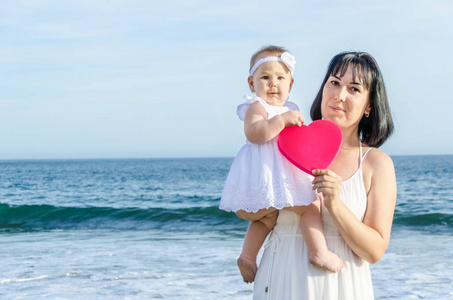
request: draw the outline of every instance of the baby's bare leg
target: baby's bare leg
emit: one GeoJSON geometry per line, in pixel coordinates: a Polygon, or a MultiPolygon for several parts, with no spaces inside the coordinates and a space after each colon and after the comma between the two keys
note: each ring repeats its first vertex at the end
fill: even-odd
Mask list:
{"type": "Polygon", "coordinates": [[[320,202],[318,200],[305,207],[308,209],[301,215],[300,227],[309,252],[309,262],[319,267],[336,273],[344,266],[343,261],[334,253],[328,250],[324,234],[321,216],[320,215],[320,202]]]}
{"type": "Polygon", "coordinates": [[[274,210],[261,218],[261,219],[254,221],[249,225],[244,242],[241,254],[237,261],[238,266],[244,281],[244,282],[249,283],[253,282],[256,276],[257,268],[256,260],[258,253],[266,238],[269,233],[275,225],[278,215],[278,211],[274,210]]]}
{"type": "Polygon", "coordinates": [[[291,211],[301,216],[311,208],[308,206],[294,206],[292,207],[286,207],[283,209],[291,211]]]}
{"type": "Polygon", "coordinates": [[[261,219],[264,217],[270,215],[273,211],[274,213],[278,212],[276,208],[271,207],[267,209],[263,209],[259,210],[255,213],[251,212],[247,212],[243,210],[240,210],[236,212],[236,214],[239,218],[244,219],[250,221],[256,221],[261,219]]]}

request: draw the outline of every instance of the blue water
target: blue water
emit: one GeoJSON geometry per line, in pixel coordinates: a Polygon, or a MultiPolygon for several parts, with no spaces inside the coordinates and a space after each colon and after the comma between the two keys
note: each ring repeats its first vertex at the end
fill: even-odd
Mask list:
{"type": "MultiPolygon", "coordinates": [[[[0,258],[0,299],[146,299],[159,298],[182,299],[251,299],[252,286],[243,283],[235,264],[248,223],[218,209],[219,200],[232,158],[208,158],[202,159],[74,160],[0,161],[0,258]]],[[[376,299],[453,299],[453,291],[453,156],[395,156],[394,160],[398,184],[398,199],[390,245],[383,259],[372,267],[372,272],[376,299]]]]}

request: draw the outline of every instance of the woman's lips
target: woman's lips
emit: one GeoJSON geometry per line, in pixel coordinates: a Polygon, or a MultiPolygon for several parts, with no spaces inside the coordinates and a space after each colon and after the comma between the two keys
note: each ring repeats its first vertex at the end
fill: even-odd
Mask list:
{"type": "Polygon", "coordinates": [[[340,107],[334,106],[330,106],[331,109],[336,112],[342,112],[345,110],[340,107]]]}

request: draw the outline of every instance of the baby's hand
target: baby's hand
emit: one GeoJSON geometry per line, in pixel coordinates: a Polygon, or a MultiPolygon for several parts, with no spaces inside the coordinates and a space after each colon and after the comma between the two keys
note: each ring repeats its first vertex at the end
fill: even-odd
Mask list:
{"type": "Polygon", "coordinates": [[[305,121],[304,117],[303,116],[300,112],[296,111],[289,111],[282,114],[281,115],[284,121],[285,127],[289,127],[294,126],[296,125],[300,127],[305,121]]]}

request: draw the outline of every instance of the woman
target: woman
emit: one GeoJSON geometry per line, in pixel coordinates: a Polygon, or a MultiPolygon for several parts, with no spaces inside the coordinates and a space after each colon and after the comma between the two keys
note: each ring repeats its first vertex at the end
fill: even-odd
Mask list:
{"type": "Polygon", "coordinates": [[[382,75],[374,58],[367,53],[345,52],[335,56],[331,61],[321,87],[311,109],[312,120],[324,119],[332,121],[339,126],[343,134],[343,142],[338,155],[329,170],[315,170],[313,184],[321,200],[321,211],[328,248],[344,261],[344,267],[336,274],[318,268],[308,263],[308,252],[298,225],[299,217],[294,213],[285,209],[280,211],[277,223],[267,244],[256,276],[254,288],[254,299],[334,299],[359,300],[374,299],[369,264],[379,261],[388,246],[396,199],[396,182],[393,163],[389,156],[376,148],[383,144],[393,131],[393,124],[382,75]]]}

